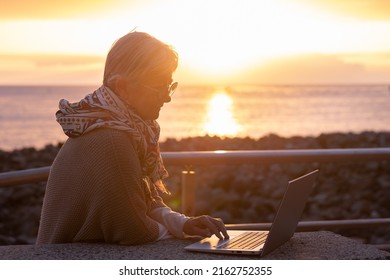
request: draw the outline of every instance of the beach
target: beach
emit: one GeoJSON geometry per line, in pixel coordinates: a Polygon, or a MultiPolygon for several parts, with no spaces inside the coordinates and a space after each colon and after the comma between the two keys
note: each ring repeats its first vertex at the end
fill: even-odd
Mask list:
{"type": "MultiPolygon", "coordinates": [[[[227,223],[249,223],[272,222],[277,207],[281,200],[286,182],[314,169],[320,169],[320,174],[316,186],[307,203],[302,220],[325,220],[379,218],[386,218],[390,216],[390,162],[363,161],[363,162],[280,164],[263,165],[259,164],[200,166],[192,166],[197,175],[196,214],[208,214],[222,218],[227,223]]],[[[390,132],[377,132],[367,131],[359,133],[325,133],[315,137],[304,136],[286,137],[271,134],[258,138],[240,137],[232,138],[224,138],[207,136],[191,137],[180,139],[169,138],[161,142],[161,152],[178,151],[250,150],[361,148],[382,147],[390,147],[390,132]]],[[[45,187],[45,182],[0,188],[0,245],[21,244],[31,244],[35,242],[45,187]]],[[[42,148],[25,148],[8,151],[0,151],[0,167],[2,172],[47,166],[51,165],[62,143],[54,145],[49,144],[42,148]]],[[[366,243],[377,244],[390,243],[390,229],[382,227],[367,229],[351,229],[335,230],[340,234],[352,237],[366,243]]],[[[165,181],[172,195],[163,197],[167,204],[175,210],[180,210],[181,191],[180,187],[181,173],[185,167],[177,166],[166,166],[171,176],[165,181]]]]}

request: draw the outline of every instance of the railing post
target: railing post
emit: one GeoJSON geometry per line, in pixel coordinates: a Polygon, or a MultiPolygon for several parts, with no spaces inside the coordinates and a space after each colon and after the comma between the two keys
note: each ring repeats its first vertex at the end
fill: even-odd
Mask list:
{"type": "Polygon", "coordinates": [[[188,216],[193,216],[195,215],[196,203],[195,195],[196,189],[196,176],[195,171],[185,170],[187,171],[182,171],[182,213],[188,216]]]}

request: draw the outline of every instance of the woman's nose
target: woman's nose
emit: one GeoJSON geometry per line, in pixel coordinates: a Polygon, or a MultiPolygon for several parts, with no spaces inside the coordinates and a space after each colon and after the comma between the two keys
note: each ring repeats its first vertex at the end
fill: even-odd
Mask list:
{"type": "Polygon", "coordinates": [[[164,103],[168,103],[171,102],[171,98],[172,100],[171,96],[167,95],[163,96],[160,96],[160,100],[164,103]]]}

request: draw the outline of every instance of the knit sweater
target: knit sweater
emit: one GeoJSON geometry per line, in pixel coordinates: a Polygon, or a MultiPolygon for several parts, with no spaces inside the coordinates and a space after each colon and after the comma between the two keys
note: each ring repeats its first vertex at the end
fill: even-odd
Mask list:
{"type": "Polygon", "coordinates": [[[143,178],[140,163],[131,137],[124,131],[105,128],[99,128],[77,138],[69,138],[62,147],[52,165],[48,180],[42,209],[40,225],[36,243],[101,242],[114,243],[130,245],[150,242],[165,238],[169,234],[179,238],[183,238],[183,225],[189,218],[172,210],[164,204],[153,184],[148,185],[143,178]]]}

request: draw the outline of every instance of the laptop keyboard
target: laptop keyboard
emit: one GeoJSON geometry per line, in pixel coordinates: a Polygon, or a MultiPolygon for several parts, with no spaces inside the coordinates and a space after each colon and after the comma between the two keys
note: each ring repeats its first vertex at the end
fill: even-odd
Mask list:
{"type": "Polygon", "coordinates": [[[226,244],[223,245],[219,248],[230,249],[253,249],[264,243],[267,237],[268,233],[269,232],[246,232],[232,239],[226,244]]]}

